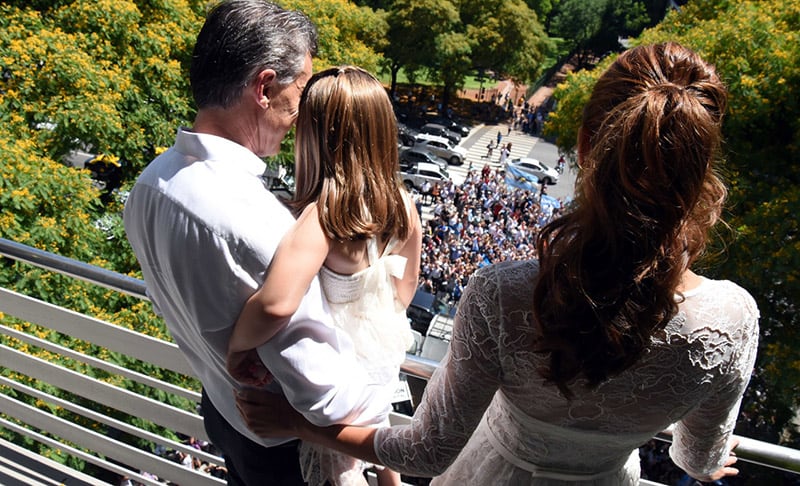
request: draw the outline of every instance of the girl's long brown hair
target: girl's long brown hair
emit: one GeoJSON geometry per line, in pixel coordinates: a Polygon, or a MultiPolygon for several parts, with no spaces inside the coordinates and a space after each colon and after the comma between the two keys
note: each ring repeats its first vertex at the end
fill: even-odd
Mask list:
{"type": "Polygon", "coordinates": [[[722,119],[728,96],[714,69],[693,52],[675,43],[636,47],[621,54],[598,81],[584,110],[579,143],[580,172],[576,188],[576,209],[545,227],[539,240],[540,274],[534,293],[534,309],[542,338],[535,349],[549,355],[549,362],[539,373],[569,397],[568,382],[583,375],[592,387],[635,364],[649,344],[652,333],[663,328],[677,312],[676,292],[683,273],[705,249],[708,231],[718,220],[727,191],[712,167],[720,152],[722,119]]]}
{"type": "Polygon", "coordinates": [[[376,78],[361,68],[350,66],[342,66],[316,73],[307,84],[300,100],[296,136],[296,191],[292,206],[298,211],[312,203],[318,203],[320,225],[328,237],[338,241],[360,239],[378,235],[386,239],[394,237],[404,241],[410,231],[410,222],[397,173],[399,169],[397,141],[398,133],[394,112],[385,89],[376,78]]]}

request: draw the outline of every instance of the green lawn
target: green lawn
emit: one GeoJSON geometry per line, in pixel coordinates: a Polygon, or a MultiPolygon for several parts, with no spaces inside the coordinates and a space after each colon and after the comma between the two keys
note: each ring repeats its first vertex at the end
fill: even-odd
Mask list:
{"type": "MultiPolygon", "coordinates": [[[[465,79],[465,83],[462,89],[480,89],[480,82],[473,76],[469,76],[465,79]]],[[[409,81],[405,74],[404,70],[401,69],[398,75],[397,80],[398,84],[409,84],[409,81]]],[[[391,77],[389,73],[377,75],[378,79],[387,86],[389,86],[391,82],[391,77]]],[[[437,84],[428,80],[426,77],[418,77],[416,84],[429,86],[437,84]]],[[[493,86],[495,81],[485,78],[484,83],[484,87],[493,86]]]]}

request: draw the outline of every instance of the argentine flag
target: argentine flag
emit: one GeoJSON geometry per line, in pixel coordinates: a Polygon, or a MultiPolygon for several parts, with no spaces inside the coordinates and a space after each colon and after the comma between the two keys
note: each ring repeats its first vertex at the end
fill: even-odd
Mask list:
{"type": "Polygon", "coordinates": [[[552,215],[553,211],[557,209],[561,208],[561,202],[557,199],[551,196],[545,194],[540,197],[540,205],[543,211],[552,215]]]}
{"type": "Polygon", "coordinates": [[[539,182],[538,178],[534,175],[522,171],[511,165],[506,165],[506,172],[505,181],[508,186],[533,192],[538,190],[537,186],[539,182]]]}

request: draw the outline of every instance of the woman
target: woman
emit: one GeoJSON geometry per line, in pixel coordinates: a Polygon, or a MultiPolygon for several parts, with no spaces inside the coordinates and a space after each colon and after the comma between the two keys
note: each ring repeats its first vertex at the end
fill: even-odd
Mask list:
{"type": "Polygon", "coordinates": [[[639,478],[638,446],[674,422],[674,441],[669,453],[677,464],[698,480],[710,480],[734,474],[731,439],[740,401],[754,364],[758,332],[758,311],[749,293],[730,282],[709,280],[689,270],[706,245],[708,229],[718,220],[726,190],[712,169],[721,145],[721,122],[727,94],[714,69],[689,50],[675,43],[636,47],[622,54],[599,79],[583,115],[578,151],[580,169],[574,210],[543,228],[538,247],[540,261],[506,262],[480,269],[473,276],[461,300],[449,352],[432,378],[410,425],[368,431],[355,427],[316,428],[299,421],[269,425],[252,396],[240,396],[240,409],[249,425],[259,434],[288,433],[348,451],[408,474],[439,476],[432,484],[636,485],[639,478]]]}

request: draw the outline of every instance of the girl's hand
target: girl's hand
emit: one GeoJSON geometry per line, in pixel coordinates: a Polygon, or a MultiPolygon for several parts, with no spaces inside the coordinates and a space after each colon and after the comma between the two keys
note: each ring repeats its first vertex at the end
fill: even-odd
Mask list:
{"type": "Polygon", "coordinates": [[[251,389],[246,389],[236,392],[236,404],[239,411],[249,429],[261,437],[300,437],[299,432],[306,420],[288,403],[284,396],[263,390],[251,389]]]}
{"type": "Polygon", "coordinates": [[[273,377],[260,359],[255,349],[238,352],[229,352],[227,357],[226,364],[227,369],[233,378],[243,384],[258,387],[264,386],[272,381],[273,377]]]}

